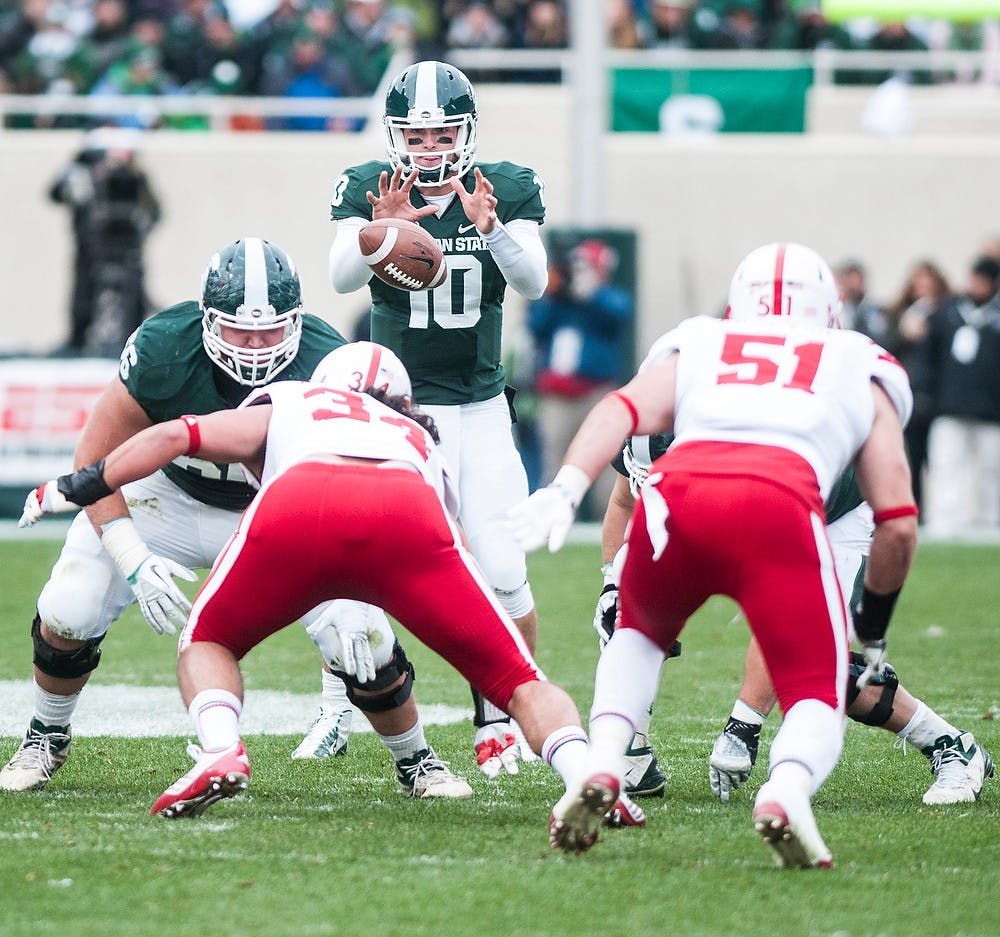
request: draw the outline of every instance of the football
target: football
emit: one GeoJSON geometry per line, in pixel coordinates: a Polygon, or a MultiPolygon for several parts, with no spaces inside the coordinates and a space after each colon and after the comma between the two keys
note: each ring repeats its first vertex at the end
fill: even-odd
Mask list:
{"type": "Polygon", "coordinates": [[[389,285],[405,291],[421,291],[435,288],[445,280],[448,270],[442,251],[433,238],[416,223],[400,219],[386,218],[368,222],[359,231],[359,243],[363,258],[376,276],[389,285]]]}

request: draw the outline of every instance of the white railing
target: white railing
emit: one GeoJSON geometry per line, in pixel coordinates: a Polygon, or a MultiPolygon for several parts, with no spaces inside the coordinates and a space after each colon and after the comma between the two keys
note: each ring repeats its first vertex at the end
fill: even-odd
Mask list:
{"type": "MultiPolygon", "coordinates": [[[[835,73],[879,71],[928,71],[938,75],[980,76],[1000,73],[1000,50],[965,51],[943,50],[904,52],[884,52],[826,49],[812,51],[768,50],[604,49],[602,55],[604,66],[611,68],[717,70],[756,70],[769,71],[799,68],[813,68],[816,84],[831,84],[835,73]]],[[[448,59],[462,69],[498,71],[561,70],[565,76],[570,74],[574,65],[574,52],[570,50],[451,50],[448,59]]]]}
{"type": "Polygon", "coordinates": [[[97,119],[133,118],[145,126],[156,126],[163,117],[206,117],[211,129],[227,129],[234,117],[266,118],[318,117],[356,121],[367,121],[373,116],[380,117],[382,108],[373,108],[373,98],[285,98],[245,96],[178,95],[162,96],[52,94],[48,95],[8,95],[0,95],[0,113],[4,116],[29,114],[41,118],[70,117],[87,117],[97,119]]]}
{"type": "MultiPolygon", "coordinates": [[[[50,94],[42,95],[0,95],[0,120],[18,113],[47,118],[63,116],[108,117],[134,117],[153,126],[161,117],[204,116],[213,129],[226,129],[234,117],[269,118],[321,117],[362,123],[380,119],[387,82],[413,59],[410,53],[404,52],[396,55],[380,88],[371,97],[292,99],[280,97],[194,95],[147,96],[50,94]]],[[[880,71],[929,72],[936,76],[955,76],[965,81],[1000,78],[1000,50],[982,51],[875,52],[822,49],[814,52],[778,51],[681,50],[675,49],[626,50],[606,49],[599,54],[606,68],[664,69],[779,70],[812,67],[816,85],[832,85],[835,74],[880,71]]],[[[470,71],[519,72],[560,70],[564,80],[578,81],[579,53],[569,50],[451,50],[446,57],[457,66],[470,71]]],[[[593,58],[587,57],[586,70],[593,72],[593,58]]]]}

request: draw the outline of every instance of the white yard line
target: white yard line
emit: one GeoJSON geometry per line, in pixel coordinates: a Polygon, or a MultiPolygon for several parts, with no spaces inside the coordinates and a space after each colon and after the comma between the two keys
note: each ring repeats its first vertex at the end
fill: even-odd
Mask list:
{"type": "MultiPolygon", "coordinates": [[[[94,685],[86,687],[71,726],[75,737],[90,736],[142,737],[191,735],[192,727],[176,687],[141,687],[121,685],[94,685]]],[[[240,727],[244,735],[267,734],[302,734],[308,729],[318,710],[320,695],[249,689],[247,693],[240,727]]],[[[33,685],[31,681],[0,681],[0,737],[22,738],[31,714],[33,685]]],[[[421,703],[420,710],[423,723],[430,725],[452,724],[471,719],[471,709],[421,703]]],[[[365,718],[359,714],[352,722],[352,732],[370,732],[371,728],[365,718]]]]}

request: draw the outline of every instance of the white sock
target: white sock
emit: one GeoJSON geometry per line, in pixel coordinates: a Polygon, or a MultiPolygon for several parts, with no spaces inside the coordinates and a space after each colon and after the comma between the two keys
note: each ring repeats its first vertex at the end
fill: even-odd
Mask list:
{"type": "Polygon", "coordinates": [[[426,741],[422,724],[419,718],[414,726],[402,734],[391,736],[379,736],[392,755],[395,762],[410,758],[429,747],[426,741]]]}
{"type": "Polygon", "coordinates": [[[323,668],[322,673],[322,702],[325,707],[340,710],[350,707],[346,685],[341,678],[323,668]]]}
{"type": "Polygon", "coordinates": [[[808,799],[815,790],[811,773],[803,764],[793,761],[787,761],[776,765],[770,773],[769,780],[784,787],[795,789],[808,799]]]}
{"type": "Polygon", "coordinates": [[[730,717],[752,725],[763,725],[764,720],[767,718],[767,714],[762,713],[746,704],[738,698],[734,704],[730,717]]]}
{"type": "Polygon", "coordinates": [[[586,735],[579,726],[567,725],[550,733],[543,743],[541,750],[541,756],[562,778],[567,785],[583,775],[587,769],[587,760],[588,748],[586,735]]]}
{"type": "Polygon", "coordinates": [[[636,747],[646,747],[650,745],[648,736],[652,717],[652,707],[651,705],[635,724],[635,738],[632,743],[636,747]]]}
{"type": "Polygon", "coordinates": [[[68,696],[54,694],[42,689],[35,681],[34,686],[34,719],[45,726],[53,728],[68,728],[70,724],[82,690],[68,696]]]}
{"type": "Polygon", "coordinates": [[[225,690],[219,689],[210,689],[199,692],[190,703],[188,710],[190,716],[195,725],[201,747],[204,752],[216,752],[224,750],[239,741],[239,719],[242,709],[242,702],[237,696],[225,690]]]}
{"type": "Polygon", "coordinates": [[[634,732],[644,726],[648,729],[648,715],[659,684],[661,666],[665,657],[664,652],[654,643],[634,629],[619,629],[603,650],[597,665],[593,703],[590,714],[591,723],[606,713],[616,714],[628,720],[634,732]]]}
{"type": "Polygon", "coordinates": [[[797,763],[805,768],[811,776],[810,795],[815,793],[833,770],[839,758],[843,743],[844,729],[844,717],[831,707],[815,699],[804,699],[794,704],[785,715],[781,726],[771,745],[770,754],[771,778],[783,762],[797,763]]]}
{"type": "Polygon", "coordinates": [[[625,770],[624,755],[633,736],[633,726],[630,720],[620,714],[605,712],[592,719],[589,726],[590,744],[588,765],[592,770],[609,772],[615,776],[622,784],[625,770]]]}
{"type": "Polygon", "coordinates": [[[897,737],[906,741],[922,750],[931,748],[941,736],[957,737],[961,734],[960,730],[949,723],[928,707],[921,701],[917,701],[916,712],[904,728],[897,733],[897,737]]]}

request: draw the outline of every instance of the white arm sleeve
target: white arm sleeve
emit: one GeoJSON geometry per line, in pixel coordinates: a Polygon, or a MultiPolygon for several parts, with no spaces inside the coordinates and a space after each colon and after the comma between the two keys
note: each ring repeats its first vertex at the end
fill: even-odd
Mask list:
{"type": "Polygon", "coordinates": [[[539,299],[544,292],[548,280],[546,252],[539,233],[539,226],[536,222],[524,219],[514,219],[506,226],[498,221],[490,235],[482,235],[509,285],[517,292],[529,300],[539,299]]]}
{"type": "Polygon", "coordinates": [[[336,293],[348,293],[356,291],[366,285],[373,274],[371,270],[362,258],[359,243],[359,230],[366,222],[364,218],[352,217],[338,221],[336,235],[329,254],[329,274],[331,283],[336,293]]]}

